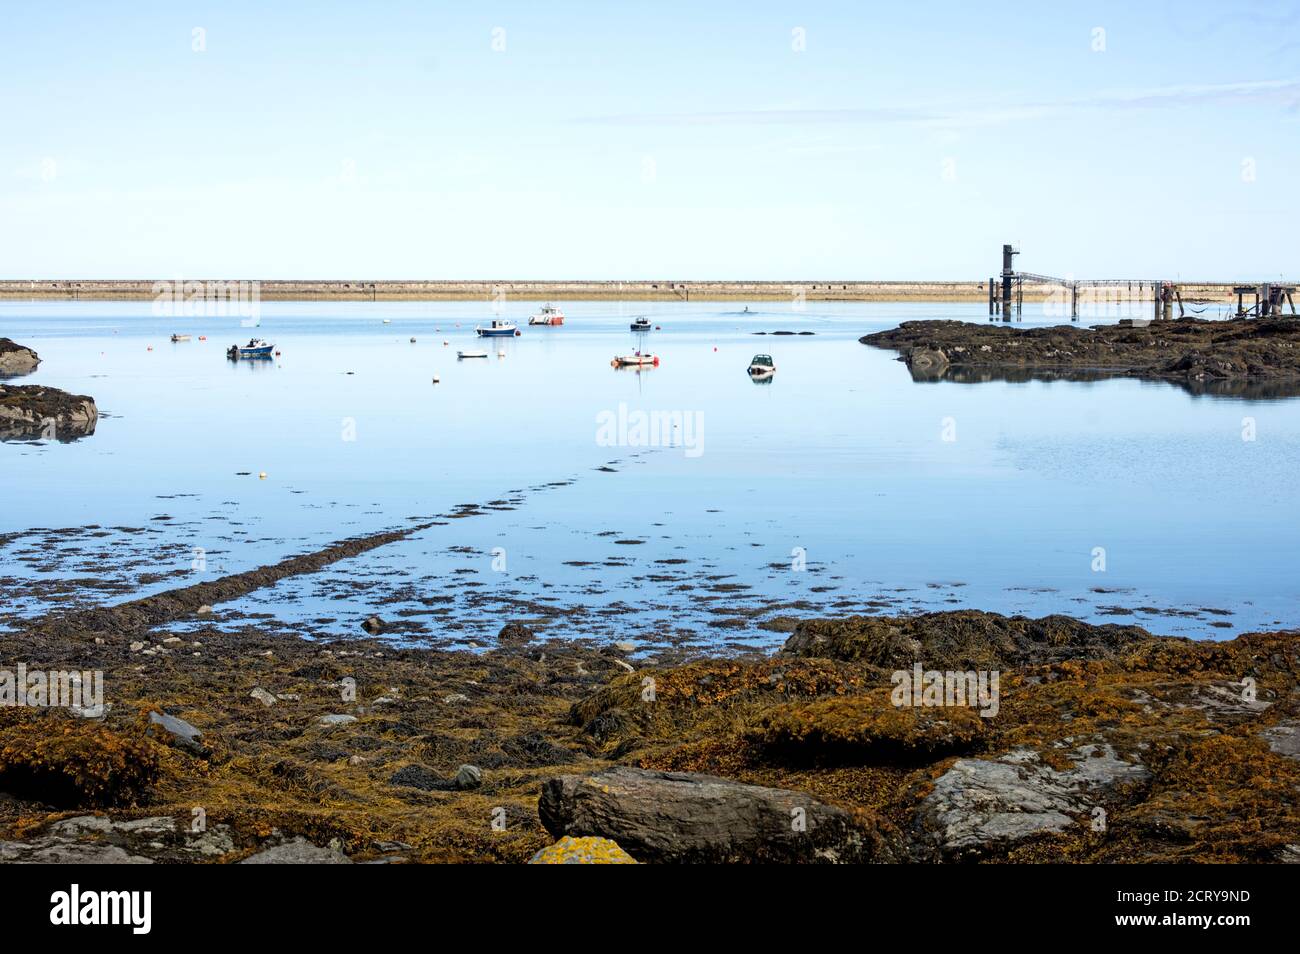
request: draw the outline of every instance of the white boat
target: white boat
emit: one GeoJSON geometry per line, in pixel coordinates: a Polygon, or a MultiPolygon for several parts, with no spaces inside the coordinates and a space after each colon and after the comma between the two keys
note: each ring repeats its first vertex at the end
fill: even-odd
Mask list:
{"type": "Polygon", "coordinates": [[[646,332],[652,330],[652,323],[645,316],[639,316],[630,325],[631,331],[646,332]]]}
{"type": "Polygon", "coordinates": [[[547,302],[538,313],[530,316],[528,321],[528,325],[555,326],[564,325],[565,316],[562,311],[547,302]]]}
{"type": "Polygon", "coordinates": [[[478,350],[475,351],[457,351],[457,355],[458,359],[475,358],[488,358],[488,351],[478,350]]]}
{"type": "Polygon", "coordinates": [[[187,334],[172,334],[170,339],[173,343],[182,342],[187,342],[191,340],[191,335],[187,334]]]}
{"type": "Polygon", "coordinates": [[[659,364],[659,357],[652,354],[643,354],[637,353],[633,355],[617,356],[610,363],[615,367],[625,367],[629,366],[642,367],[657,367],[659,364]]]}

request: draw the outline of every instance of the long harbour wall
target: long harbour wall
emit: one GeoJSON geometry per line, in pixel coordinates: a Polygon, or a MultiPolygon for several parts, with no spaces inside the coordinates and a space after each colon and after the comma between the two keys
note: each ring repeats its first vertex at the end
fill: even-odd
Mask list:
{"type": "MultiPolygon", "coordinates": [[[[261,301],[329,300],[352,301],[488,300],[499,297],[508,300],[780,301],[902,301],[937,302],[986,300],[988,292],[986,281],[596,281],[517,281],[503,280],[457,281],[389,280],[382,281],[268,280],[255,282],[261,301]]],[[[161,294],[178,295],[193,287],[196,297],[210,297],[214,288],[249,286],[249,280],[224,279],[182,280],[0,280],[0,300],[154,300],[161,294]]],[[[1232,283],[1184,283],[1179,283],[1185,299],[1222,302],[1232,301],[1232,283]]],[[[1109,290],[1131,300],[1152,299],[1154,284],[1147,279],[1109,290]]],[[[1041,301],[1058,291],[1050,286],[1025,285],[1024,301],[1041,301]]]]}

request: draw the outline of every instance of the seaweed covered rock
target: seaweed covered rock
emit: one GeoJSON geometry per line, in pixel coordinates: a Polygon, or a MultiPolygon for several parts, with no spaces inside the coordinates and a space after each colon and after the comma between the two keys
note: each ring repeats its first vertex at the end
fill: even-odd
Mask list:
{"type": "Polygon", "coordinates": [[[617,758],[644,742],[684,738],[700,726],[728,713],[740,719],[744,711],[786,700],[845,694],[861,690],[865,678],[859,667],[824,659],[800,659],[779,656],[761,660],[707,660],[667,670],[645,670],[622,675],[570,708],[569,723],[581,727],[584,734],[594,744],[617,758]]]}
{"type": "Polygon", "coordinates": [[[518,622],[511,622],[504,625],[498,633],[496,638],[498,643],[504,646],[518,646],[526,644],[535,639],[535,634],[532,629],[518,622]]]}
{"type": "Polygon", "coordinates": [[[27,374],[36,369],[40,362],[39,356],[30,348],[20,345],[8,338],[0,338],[0,378],[27,374]]]}
{"type": "Polygon", "coordinates": [[[638,860],[653,862],[855,862],[887,859],[886,841],[868,819],[820,802],[803,793],[746,784],[707,775],[619,767],[591,776],[566,775],[545,782],[538,809],[543,826],[553,835],[598,836],[614,840],[638,860]]]}
{"type": "Polygon", "coordinates": [[[1157,638],[1139,626],[1091,625],[1066,616],[1056,615],[1036,619],[970,610],[963,610],[897,617],[863,616],[801,622],[781,650],[787,655],[859,661],[890,670],[906,669],[919,662],[929,669],[954,670],[989,670],[1033,666],[1078,659],[1107,660],[1118,658],[1157,638]]]}
{"type": "Polygon", "coordinates": [[[85,395],[76,395],[53,388],[34,385],[18,385],[0,384],[0,439],[40,438],[50,440],[69,441],[93,434],[98,418],[98,412],[93,398],[85,395]]]}
{"type": "Polygon", "coordinates": [[[748,734],[748,741],[760,746],[766,759],[797,764],[919,764],[981,748],[988,735],[988,722],[976,709],[960,707],[898,707],[891,704],[888,694],[880,692],[776,707],[763,714],[748,734]]]}
{"type": "Polygon", "coordinates": [[[636,860],[629,855],[615,842],[609,839],[597,837],[584,837],[576,838],[565,836],[554,844],[538,852],[528,863],[533,864],[637,864],[636,860]]]}
{"type": "Polygon", "coordinates": [[[959,321],[908,321],[893,329],[866,335],[858,340],[863,344],[896,350],[917,379],[946,378],[966,382],[1003,378],[1021,380],[1033,377],[1096,378],[1107,375],[1126,374],[1172,381],[1197,392],[1208,390],[1229,395],[1255,396],[1242,388],[1249,383],[1272,383],[1291,395],[1300,391],[1300,321],[1284,318],[1261,319],[1152,321],[1143,325],[1099,325],[1088,328],[1067,325],[1026,329],[959,321]]]}
{"type": "Polygon", "coordinates": [[[60,717],[41,710],[20,710],[0,720],[0,791],[18,798],[61,808],[136,804],[146,795],[159,775],[158,755],[148,741],[99,724],[60,717]]]}

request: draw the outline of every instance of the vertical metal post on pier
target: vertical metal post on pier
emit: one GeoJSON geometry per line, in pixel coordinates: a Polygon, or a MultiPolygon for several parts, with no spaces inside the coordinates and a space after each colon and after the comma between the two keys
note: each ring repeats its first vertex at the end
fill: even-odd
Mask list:
{"type": "Polygon", "coordinates": [[[1011,321],[1012,301],[1012,287],[1014,275],[1013,266],[1013,256],[1019,253],[1009,244],[1003,244],[1003,266],[1001,275],[1002,283],[1002,321],[1007,322],[1011,321]]]}

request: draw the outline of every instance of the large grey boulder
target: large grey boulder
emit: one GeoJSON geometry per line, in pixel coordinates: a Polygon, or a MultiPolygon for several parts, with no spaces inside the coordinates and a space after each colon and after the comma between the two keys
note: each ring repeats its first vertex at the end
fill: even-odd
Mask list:
{"type": "Polygon", "coordinates": [[[826,805],[798,792],[744,784],[708,775],[619,767],[591,776],[564,775],[545,782],[537,811],[544,826],[553,836],[597,836],[614,840],[640,862],[861,862],[886,855],[883,840],[874,829],[841,808],[826,805]]]}
{"type": "Polygon", "coordinates": [[[1296,760],[1300,760],[1300,719],[1287,719],[1265,730],[1262,734],[1274,753],[1296,760]]]}
{"type": "Polygon", "coordinates": [[[1077,825],[1090,825],[1105,818],[1102,796],[1116,785],[1140,782],[1151,777],[1145,766],[1120,759],[1109,745],[1086,745],[1069,753],[1072,766],[1062,771],[1049,766],[1032,750],[1019,748],[994,759],[961,759],[935,781],[933,790],[923,801],[916,817],[921,842],[946,860],[975,856],[1010,846],[1029,837],[1066,830],[1077,825]]]}
{"type": "Polygon", "coordinates": [[[236,849],[228,825],[217,825],[198,831],[190,830],[191,819],[187,817],[155,816],[137,819],[114,819],[105,815],[84,815],[61,820],[22,841],[0,842],[0,863],[27,864],[142,864],[191,862],[217,858],[236,849]]]}
{"type": "Polygon", "coordinates": [[[239,864],[352,864],[352,860],[335,848],[316,846],[300,836],[287,842],[261,851],[243,860],[239,864]]]}

